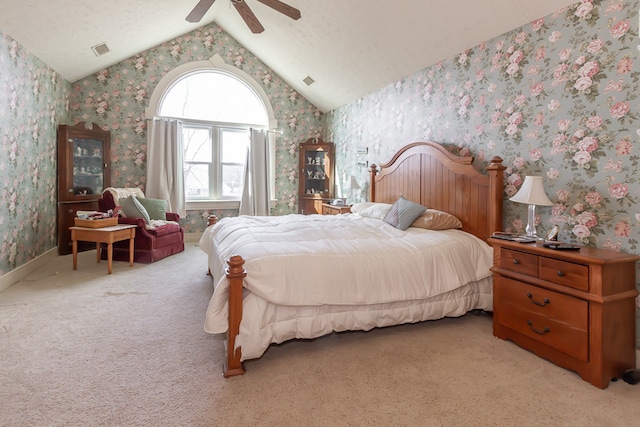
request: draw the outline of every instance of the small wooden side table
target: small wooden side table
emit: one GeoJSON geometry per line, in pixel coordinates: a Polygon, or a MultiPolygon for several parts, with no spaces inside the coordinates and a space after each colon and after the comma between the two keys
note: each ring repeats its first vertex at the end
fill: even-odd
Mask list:
{"type": "Polygon", "coordinates": [[[328,203],[322,203],[322,214],[325,215],[336,215],[340,214],[351,213],[351,205],[332,205],[328,203]]]}
{"type": "Polygon", "coordinates": [[[97,251],[97,263],[100,263],[101,255],[101,243],[107,243],[107,254],[108,274],[112,274],[113,243],[119,241],[129,239],[129,256],[130,266],[133,266],[134,252],[135,225],[117,225],[101,228],[91,228],[74,226],[70,227],[72,244],[73,262],[73,270],[77,270],[77,241],[82,241],[95,242],[97,251]]]}

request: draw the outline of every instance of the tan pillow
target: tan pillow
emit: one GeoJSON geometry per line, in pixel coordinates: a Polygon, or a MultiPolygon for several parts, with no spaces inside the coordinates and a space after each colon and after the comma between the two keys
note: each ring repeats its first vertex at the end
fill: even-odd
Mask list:
{"type": "Polygon", "coordinates": [[[428,209],[409,226],[414,227],[432,230],[436,230],[457,229],[462,228],[462,222],[455,216],[445,212],[433,209],[428,209]]]}

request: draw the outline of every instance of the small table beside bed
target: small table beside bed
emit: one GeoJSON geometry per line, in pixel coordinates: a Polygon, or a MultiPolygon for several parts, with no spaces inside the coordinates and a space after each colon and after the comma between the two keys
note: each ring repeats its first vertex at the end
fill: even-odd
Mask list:
{"type": "Polygon", "coordinates": [[[494,157],[483,175],[473,167],[471,157],[457,157],[436,142],[427,141],[409,144],[398,151],[388,163],[370,167],[369,202],[354,204],[348,215],[288,215],[273,217],[242,216],[222,219],[206,228],[199,245],[208,255],[208,266],[214,281],[214,291],[205,318],[205,332],[227,334],[227,355],[224,371],[226,377],[245,373],[242,361],[261,357],[270,345],[296,338],[309,339],[340,331],[359,330],[459,316],[476,309],[492,311],[492,250],[485,240],[495,231],[502,230],[503,167],[501,158],[494,157]]]}

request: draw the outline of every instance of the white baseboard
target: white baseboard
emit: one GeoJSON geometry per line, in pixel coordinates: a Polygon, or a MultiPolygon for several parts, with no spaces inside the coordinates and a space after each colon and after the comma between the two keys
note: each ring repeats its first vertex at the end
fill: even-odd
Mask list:
{"type": "Polygon", "coordinates": [[[7,273],[0,277],[0,292],[4,291],[17,282],[21,280],[42,266],[52,258],[57,256],[58,247],[55,247],[26,263],[7,273]]]}

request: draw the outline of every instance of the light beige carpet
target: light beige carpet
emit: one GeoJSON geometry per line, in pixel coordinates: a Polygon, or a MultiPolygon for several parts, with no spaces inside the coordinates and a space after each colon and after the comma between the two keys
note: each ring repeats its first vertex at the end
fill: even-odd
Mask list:
{"type": "Polygon", "coordinates": [[[185,252],[150,265],[115,262],[113,275],[106,275],[106,263],[95,264],[95,252],[80,253],[78,270],[73,272],[71,256],[59,257],[0,295],[0,425],[5,426],[385,426],[640,426],[640,387],[619,381],[603,391],[581,380],[578,376],[513,345],[492,336],[491,316],[470,314],[464,317],[370,331],[335,334],[312,341],[296,341],[271,347],[261,359],[246,363],[246,375],[225,380],[221,375],[224,346],[222,337],[203,333],[204,314],[213,288],[206,274],[206,256],[191,243],[185,252]]]}

